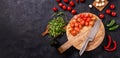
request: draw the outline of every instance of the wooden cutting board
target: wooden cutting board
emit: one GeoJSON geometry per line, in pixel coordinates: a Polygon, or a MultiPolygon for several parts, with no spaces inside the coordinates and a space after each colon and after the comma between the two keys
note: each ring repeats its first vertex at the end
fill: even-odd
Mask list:
{"type": "MultiPolygon", "coordinates": [[[[75,36],[71,35],[69,31],[68,30],[69,25],[70,26],[69,22],[66,28],[66,33],[68,41],[63,44],[63,45],[58,48],[59,52],[62,53],[68,49],[68,48],[72,46],[79,50],[80,50],[83,44],[83,43],[86,39],[92,27],[86,27],[86,26],[81,29],[83,30],[80,30],[79,34],[78,34],[75,36]]],[[[102,22],[101,20],[101,24],[99,29],[93,41],[91,43],[90,41],[87,47],[86,51],[90,51],[95,49],[96,48],[101,44],[103,40],[105,35],[105,31],[104,26],[102,22]]],[[[93,16],[97,18],[98,20],[99,18],[95,15],[93,13],[93,16]]],[[[73,17],[70,21],[75,18],[73,17]]],[[[91,12],[90,14],[92,14],[91,12]]],[[[80,15],[79,13],[78,15],[80,15]]]]}

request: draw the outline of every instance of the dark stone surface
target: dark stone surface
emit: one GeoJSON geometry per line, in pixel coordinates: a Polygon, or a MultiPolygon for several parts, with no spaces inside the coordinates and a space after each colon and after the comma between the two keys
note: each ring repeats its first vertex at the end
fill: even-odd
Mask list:
{"type": "MultiPolygon", "coordinates": [[[[115,31],[112,32],[106,31],[107,32],[111,35],[113,39],[117,41],[118,46],[116,51],[112,52],[107,52],[103,50],[103,45],[107,44],[106,43],[106,37],[105,39],[100,46],[96,49],[90,52],[86,52],[81,56],[79,56],[78,52],[80,52],[72,47],[69,50],[62,54],[59,54],[57,50],[53,47],[51,47],[48,43],[49,40],[47,36],[43,38],[41,35],[41,32],[43,32],[46,26],[48,21],[50,21],[50,18],[53,13],[52,8],[52,7],[56,6],[58,7],[56,2],[53,0],[0,0],[0,58],[120,58],[120,35],[120,28],[115,31]]],[[[87,6],[93,2],[93,0],[86,0],[86,2],[84,3],[76,4],[75,10],[76,8],[78,12],[79,13],[84,12],[88,12],[88,11],[96,14],[97,16],[100,12],[94,8],[91,9],[87,6]]],[[[120,26],[120,12],[119,8],[120,4],[120,0],[110,0],[110,2],[109,4],[113,3],[116,5],[116,9],[112,11],[116,11],[117,13],[117,17],[112,17],[108,15],[105,14],[106,16],[104,20],[103,19],[104,24],[106,24],[108,23],[110,19],[115,19],[117,24],[119,24],[120,26]]],[[[66,11],[65,13],[67,16],[69,21],[73,15],[66,11]]],[[[63,39],[64,40],[61,40],[65,42],[66,38],[65,34],[61,39],[63,39]]],[[[104,10],[100,13],[105,13],[105,8],[104,10]]],[[[108,5],[106,8],[107,8],[110,6],[108,5]]],[[[61,8],[60,10],[62,11],[61,8]]]]}

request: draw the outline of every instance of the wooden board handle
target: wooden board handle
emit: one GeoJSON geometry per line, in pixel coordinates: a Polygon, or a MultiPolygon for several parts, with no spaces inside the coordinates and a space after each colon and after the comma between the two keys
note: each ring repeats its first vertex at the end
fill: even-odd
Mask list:
{"type": "Polygon", "coordinates": [[[70,41],[68,41],[66,42],[58,48],[58,51],[61,53],[65,52],[65,51],[71,47],[72,45],[70,41]]]}

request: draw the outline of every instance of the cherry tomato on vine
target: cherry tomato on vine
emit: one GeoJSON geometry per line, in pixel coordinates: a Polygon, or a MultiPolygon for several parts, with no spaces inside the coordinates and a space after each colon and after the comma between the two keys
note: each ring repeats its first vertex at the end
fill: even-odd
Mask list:
{"type": "Polygon", "coordinates": [[[53,6],[53,10],[54,12],[58,11],[58,8],[54,7],[53,6]]]}

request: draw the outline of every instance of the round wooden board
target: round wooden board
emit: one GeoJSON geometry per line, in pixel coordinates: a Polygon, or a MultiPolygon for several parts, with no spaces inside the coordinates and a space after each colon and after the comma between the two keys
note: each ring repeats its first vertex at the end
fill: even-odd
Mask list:
{"type": "MultiPolygon", "coordinates": [[[[83,44],[83,43],[86,39],[92,27],[87,27],[86,26],[84,27],[80,30],[79,34],[76,35],[76,36],[71,35],[68,30],[69,24],[67,25],[67,27],[66,27],[66,33],[69,42],[69,40],[71,41],[71,40],[77,39],[72,45],[77,49],[80,50],[83,44]],[[78,39],[77,38],[78,38],[78,39]]],[[[104,29],[104,26],[101,20],[101,24],[100,27],[97,33],[95,36],[94,40],[92,42],[89,42],[88,46],[87,46],[86,51],[90,51],[98,47],[102,42],[104,38],[105,35],[105,29],[104,29]]],[[[97,19],[100,19],[95,14],[92,15],[95,16],[97,19]]],[[[75,18],[75,16],[71,20],[75,18]]],[[[77,14],[77,15],[80,15],[80,14],[77,14]]],[[[89,13],[92,14],[92,13],[89,13]]],[[[82,14],[82,13],[81,13],[82,14]]]]}

